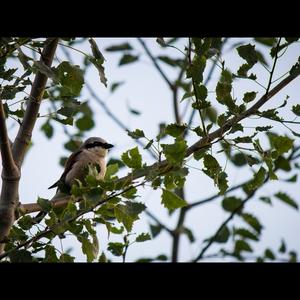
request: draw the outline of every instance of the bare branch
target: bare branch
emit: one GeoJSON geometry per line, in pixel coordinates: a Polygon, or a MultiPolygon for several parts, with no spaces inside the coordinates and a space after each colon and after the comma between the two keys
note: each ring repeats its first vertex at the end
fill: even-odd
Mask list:
{"type": "Polygon", "coordinates": [[[138,40],[144,49],[147,54],[150,58],[158,71],[166,82],[171,90],[173,90],[174,87],[170,80],[167,77],[161,68],[158,64],[155,58],[152,54],[147,46],[144,41],[140,38],[138,38],[138,40]]]}

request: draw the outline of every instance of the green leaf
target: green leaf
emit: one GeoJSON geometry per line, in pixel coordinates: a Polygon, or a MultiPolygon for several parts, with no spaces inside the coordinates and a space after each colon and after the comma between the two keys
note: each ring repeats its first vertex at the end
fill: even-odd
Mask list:
{"type": "Polygon", "coordinates": [[[75,257],[72,256],[66,253],[64,253],[60,256],[59,261],[59,262],[63,262],[67,263],[74,262],[75,257]]]}
{"type": "Polygon", "coordinates": [[[24,230],[29,230],[33,225],[33,220],[31,216],[27,215],[24,216],[18,220],[18,225],[24,230]]]}
{"type": "Polygon", "coordinates": [[[192,230],[186,227],[185,227],[182,229],[184,234],[186,234],[188,238],[191,243],[195,242],[195,238],[193,232],[191,231],[192,230]]]}
{"type": "Polygon", "coordinates": [[[195,55],[192,62],[188,67],[186,71],[187,78],[191,78],[198,84],[203,81],[203,73],[206,66],[206,57],[204,56],[195,55]]]}
{"type": "Polygon", "coordinates": [[[222,206],[225,211],[232,212],[239,208],[242,204],[242,200],[233,196],[229,197],[227,197],[223,199],[222,204],[222,206]]]}
{"type": "Polygon", "coordinates": [[[78,240],[81,242],[82,246],[82,252],[86,255],[87,259],[88,262],[92,262],[96,257],[97,256],[96,253],[97,252],[95,248],[94,240],[93,239],[93,243],[85,236],[82,234],[81,234],[77,236],[78,240]]]}
{"type": "Polygon", "coordinates": [[[251,92],[247,92],[244,94],[243,101],[246,103],[248,103],[254,100],[256,96],[257,92],[253,92],[255,91],[251,92]]]}
{"type": "Polygon", "coordinates": [[[132,55],[128,54],[124,54],[119,63],[119,66],[135,62],[139,59],[139,56],[132,55]]]}
{"type": "Polygon", "coordinates": [[[238,152],[240,153],[237,153],[233,156],[232,156],[231,160],[233,164],[239,167],[242,166],[246,165],[247,163],[246,155],[242,153],[238,152]]]}
{"type": "Polygon", "coordinates": [[[119,87],[125,83],[126,82],[122,81],[120,82],[116,82],[111,85],[111,89],[110,87],[112,93],[119,87]]]}
{"type": "Polygon", "coordinates": [[[274,162],[274,165],[276,169],[280,169],[285,171],[288,172],[292,169],[291,168],[289,160],[284,157],[280,155],[274,162]]]}
{"type": "Polygon", "coordinates": [[[260,199],[258,200],[260,200],[267,204],[272,205],[272,202],[270,197],[266,197],[262,196],[258,198],[260,199]]]}
{"type": "Polygon", "coordinates": [[[258,57],[257,53],[255,49],[255,45],[247,44],[248,45],[243,45],[236,48],[238,52],[239,56],[246,60],[249,65],[253,66],[258,61],[258,57]]]}
{"type": "Polygon", "coordinates": [[[159,224],[155,225],[150,224],[150,229],[152,237],[155,238],[161,231],[163,227],[159,224]]]}
{"type": "Polygon", "coordinates": [[[267,248],[264,253],[265,258],[269,258],[271,260],[275,260],[276,258],[273,252],[268,248],[267,248]]]}
{"type": "Polygon", "coordinates": [[[45,133],[46,136],[49,140],[53,135],[53,126],[51,125],[49,120],[47,120],[46,123],[45,123],[41,126],[41,130],[45,133]]]}
{"type": "Polygon", "coordinates": [[[112,242],[108,243],[108,248],[107,248],[113,255],[118,256],[122,256],[123,254],[123,252],[125,245],[121,243],[117,242],[112,242]]]}
{"type": "Polygon", "coordinates": [[[297,115],[298,116],[300,116],[300,104],[296,104],[298,105],[294,105],[292,108],[293,113],[297,115]]]}
{"type": "Polygon", "coordinates": [[[83,85],[84,83],[84,79],[82,70],[77,66],[73,65],[66,61],[65,61],[58,65],[58,66],[55,70],[57,77],[60,83],[68,94],[74,96],[79,96],[83,85]]]}
{"type": "Polygon", "coordinates": [[[105,50],[109,52],[124,51],[128,50],[132,50],[133,49],[129,43],[122,43],[122,44],[111,46],[106,48],[105,50]]]}
{"type": "Polygon", "coordinates": [[[46,212],[50,212],[52,209],[52,203],[47,199],[42,198],[38,197],[37,203],[41,206],[42,210],[46,212]]]}
{"type": "Polygon", "coordinates": [[[104,252],[102,252],[98,260],[99,263],[107,263],[107,259],[106,256],[104,252]]]}
{"type": "Polygon", "coordinates": [[[99,59],[104,60],[104,56],[103,55],[98,47],[98,46],[96,42],[93,38],[89,38],[88,40],[90,44],[94,58],[97,59],[99,59]]]}
{"type": "Polygon", "coordinates": [[[224,226],[220,231],[215,238],[215,241],[218,243],[226,243],[228,241],[230,234],[230,232],[227,226],[224,226]]]}
{"type": "Polygon", "coordinates": [[[187,205],[187,202],[174,193],[165,189],[163,189],[163,192],[161,197],[162,201],[161,202],[166,208],[170,210],[179,208],[183,207],[187,205]]]}
{"type": "Polygon", "coordinates": [[[280,155],[289,151],[293,146],[293,144],[294,140],[284,136],[271,136],[270,139],[271,145],[275,148],[279,155],[280,155]]]}
{"type": "Polygon", "coordinates": [[[194,96],[194,91],[190,92],[185,92],[183,96],[182,97],[180,102],[181,102],[186,99],[189,98],[190,98],[194,96]]]}
{"type": "Polygon", "coordinates": [[[241,236],[243,238],[250,239],[256,241],[258,241],[259,240],[257,236],[253,233],[247,229],[243,228],[237,228],[239,229],[234,229],[234,234],[237,235],[241,236]]]}
{"type": "Polygon", "coordinates": [[[255,40],[255,41],[264,45],[270,47],[274,46],[277,40],[276,38],[270,37],[272,38],[264,37],[258,37],[253,39],[255,40]]]}
{"type": "Polygon", "coordinates": [[[107,87],[107,79],[105,75],[105,69],[103,65],[104,63],[104,58],[96,59],[92,57],[89,57],[89,61],[95,66],[98,71],[99,76],[100,80],[100,82],[104,84],[105,87],[107,87]]]}
{"type": "Polygon", "coordinates": [[[290,196],[285,193],[281,192],[279,192],[274,195],[276,197],[285,203],[293,207],[298,210],[298,205],[290,196]]]}
{"type": "Polygon", "coordinates": [[[173,67],[176,67],[181,65],[182,61],[181,59],[173,59],[167,56],[159,56],[156,58],[167,64],[173,67]]]}
{"type": "Polygon", "coordinates": [[[294,175],[288,179],[284,180],[287,182],[297,182],[297,176],[299,175],[296,174],[294,175]]]}
{"type": "Polygon", "coordinates": [[[278,251],[281,253],[285,253],[286,251],[286,245],[284,240],[282,238],[281,243],[281,244],[278,251]]]}
{"type": "Polygon", "coordinates": [[[240,216],[242,216],[243,220],[253,228],[255,229],[258,234],[260,234],[263,227],[260,223],[258,219],[254,216],[248,213],[244,213],[240,216]]]}
{"type": "Polygon", "coordinates": [[[9,254],[10,262],[14,263],[18,262],[22,263],[27,262],[32,262],[33,260],[33,258],[30,251],[22,249],[21,249],[13,251],[9,254]]]}
{"type": "Polygon", "coordinates": [[[176,165],[180,165],[184,159],[187,148],[187,144],[186,140],[178,139],[176,139],[174,144],[161,144],[161,146],[165,155],[167,160],[171,163],[176,165]]]}
{"type": "Polygon", "coordinates": [[[136,195],[137,191],[137,188],[134,187],[123,193],[122,192],[122,197],[129,199],[134,199],[139,196],[136,195]]]}
{"type": "Polygon", "coordinates": [[[133,131],[126,130],[128,135],[133,138],[136,139],[142,138],[146,136],[145,135],[143,131],[144,130],[136,129],[137,130],[133,131]]]}
{"type": "Polygon", "coordinates": [[[116,205],[114,209],[115,215],[118,221],[124,224],[125,227],[128,232],[132,231],[133,222],[139,219],[138,215],[147,207],[144,204],[140,203],[126,201],[125,204],[127,205],[120,204],[116,205]]]}
{"type": "Polygon", "coordinates": [[[150,233],[141,233],[141,234],[137,236],[135,241],[138,242],[143,242],[149,240],[151,240],[151,238],[149,234],[150,233]]]}
{"type": "Polygon", "coordinates": [[[112,176],[116,174],[119,170],[119,166],[118,163],[113,163],[115,164],[111,164],[107,165],[106,171],[105,175],[104,180],[110,180],[112,176]]]}
{"type": "Polygon", "coordinates": [[[185,125],[181,125],[174,123],[172,124],[168,124],[170,125],[166,126],[165,133],[172,136],[176,138],[176,137],[181,136],[186,129],[188,127],[185,125]]]}
{"type": "Polygon", "coordinates": [[[261,167],[258,172],[254,175],[254,177],[247,185],[247,186],[250,190],[254,190],[261,186],[264,182],[266,174],[266,169],[263,167],[261,167]]]}
{"type": "Polygon", "coordinates": [[[75,124],[79,130],[84,131],[85,131],[89,130],[93,128],[95,124],[93,120],[90,116],[86,115],[84,115],[84,116],[76,121],[75,124]]]}
{"type": "Polygon", "coordinates": [[[236,240],[235,245],[235,247],[234,252],[239,254],[240,252],[244,251],[248,252],[252,252],[253,251],[251,247],[248,243],[243,240],[236,240]]]}
{"type": "Polygon", "coordinates": [[[162,47],[167,47],[167,44],[164,39],[165,38],[159,37],[156,39],[156,42],[162,47]]]}
{"type": "Polygon", "coordinates": [[[139,152],[138,147],[136,147],[127,151],[122,154],[121,158],[125,165],[126,165],[131,168],[136,169],[143,167],[142,166],[142,157],[139,152]]]}
{"type": "Polygon", "coordinates": [[[45,250],[45,257],[44,262],[58,262],[59,260],[56,254],[55,247],[51,245],[46,245],[45,250]]]}

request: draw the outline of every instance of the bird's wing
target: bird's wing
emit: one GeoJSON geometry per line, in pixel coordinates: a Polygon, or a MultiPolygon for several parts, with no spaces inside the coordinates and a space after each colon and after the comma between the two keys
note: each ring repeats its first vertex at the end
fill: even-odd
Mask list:
{"type": "Polygon", "coordinates": [[[72,168],[72,167],[77,160],[78,155],[82,152],[82,150],[78,150],[71,154],[69,158],[67,160],[65,165],[65,169],[59,180],[52,185],[47,189],[50,189],[59,186],[60,183],[65,183],[65,178],[68,173],[72,168]]]}

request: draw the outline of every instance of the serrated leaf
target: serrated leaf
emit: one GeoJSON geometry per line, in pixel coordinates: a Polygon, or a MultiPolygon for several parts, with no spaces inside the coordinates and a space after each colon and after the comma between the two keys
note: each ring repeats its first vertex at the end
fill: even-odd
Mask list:
{"type": "Polygon", "coordinates": [[[290,196],[285,193],[281,192],[279,192],[274,195],[276,197],[285,203],[293,207],[298,210],[298,205],[290,196]]]}
{"type": "Polygon", "coordinates": [[[293,146],[293,144],[294,140],[284,136],[270,136],[270,140],[271,144],[276,150],[278,153],[280,155],[289,151],[293,146]]]}
{"type": "Polygon", "coordinates": [[[142,138],[146,136],[145,135],[143,131],[144,130],[136,129],[137,130],[133,131],[126,130],[128,135],[133,138],[136,139],[142,138]]]}
{"type": "Polygon", "coordinates": [[[284,240],[282,238],[281,243],[281,244],[278,251],[281,253],[285,253],[287,249],[286,250],[286,245],[284,240]]]}
{"type": "Polygon", "coordinates": [[[205,56],[201,56],[195,55],[192,62],[188,67],[186,71],[187,78],[191,78],[198,84],[203,81],[203,73],[205,69],[206,65],[206,58],[205,56]]]}
{"type": "Polygon", "coordinates": [[[162,201],[161,202],[167,209],[171,210],[183,207],[187,205],[187,202],[174,193],[165,189],[163,189],[163,192],[161,197],[162,201]]]}
{"type": "Polygon", "coordinates": [[[243,45],[236,48],[239,55],[241,57],[246,60],[249,65],[253,66],[258,60],[258,58],[257,53],[255,49],[255,45],[247,44],[248,45],[243,45]]]}
{"type": "Polygon", "coordinates": [[[292,108],[293,113],[297,115],[298,116],[300,116],[300,104],[296,104],[298,105],[294,105],[292,108]]]}
{"type": "Polygon", "coordinates": [[[135,241],[138,242],[143,242],[149,240],[151,240],[151,238],[149,234],[150,233],[142,233],[136,237],[135,241]]]}
{"type": "Polygon", "coordinates": [[[166,126],[165,133],[172,136],[176,138],[176,137],[181,136],[186,129],[187,128],[186,125],[181,125],[174,123],[172,124],[170,124],[166,126]]]}
{"type": "Polygon", "coordinates": [[[180,103],[181,102],[186,99],[189,98],[193,97],[194,95],[194,91],[192,91],[190,92],[183,93],[185,94],[182,96],[180,103]]]}
{"type": "Polygon", "coordinates": [[[121,243],[117,242],[112,242],[108,243],[108,248],[107,248],[113,255],[118,256],[122,256],[125,245],[121,243]]]}
{"type": "Polygon", "coordinates": [[[125,165],[126,165],[131,168],[136,169],[143,167],[142,166],[142,157],[139,152],[138,147],[136,147],[127,151],[122,154],[121,158],[125,165]]]}
{"type": "Polygon", "coordinates": [[[83,85],[84,83],[84,79],[82,70],[78,66],[70,64],[68,61],[64,61],[55,68],[54,69],[58,80],[62,86],[68,93],[70,95],[75,96],[79,96],[83,85]]]}
{"type": "Polygon", "coordinates": [[[186,140],[176,139],[174,144],[161,144],[162,149],[163,147],[163,152],[166,157],[167,160],[171,163],[177,165],[181,164],[185,156],[185,155],[187,148],[187,142],[185,141],[186,140]]]}

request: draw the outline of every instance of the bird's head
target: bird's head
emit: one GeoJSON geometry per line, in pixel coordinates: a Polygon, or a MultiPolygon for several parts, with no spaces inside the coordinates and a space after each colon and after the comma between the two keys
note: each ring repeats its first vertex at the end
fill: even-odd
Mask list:
{"type": "Polygon", "coordinates": [[[108,143],[103,139],[99,137],[92,137],[90,138],[89,138],[84,142],[80,148],[83,149],[85,149],[89,151],[94,152],[100,156],[106,157],[108,150],[109,149],[113,147],[113,145],[108,143]]]}

